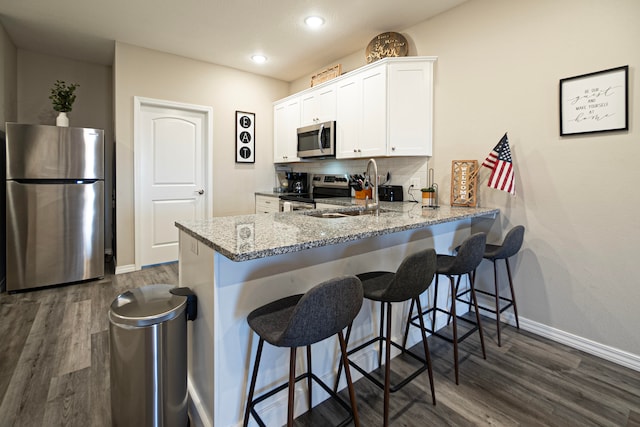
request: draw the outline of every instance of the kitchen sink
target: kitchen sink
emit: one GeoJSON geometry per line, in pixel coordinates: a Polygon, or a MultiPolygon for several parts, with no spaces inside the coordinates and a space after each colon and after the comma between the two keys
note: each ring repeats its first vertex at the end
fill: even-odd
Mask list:
{"type": "Polygon", "coordinates": [[[388,210],[382,209],[374,210],[359,209],[355,210],[325,211],[310,211],[309,213],[305,213],[306,215],[315,217],[320,218],[331,219],[351,217],[358,216],[367,216],[375,215],[381,213],[389,212],[388,210]]]}

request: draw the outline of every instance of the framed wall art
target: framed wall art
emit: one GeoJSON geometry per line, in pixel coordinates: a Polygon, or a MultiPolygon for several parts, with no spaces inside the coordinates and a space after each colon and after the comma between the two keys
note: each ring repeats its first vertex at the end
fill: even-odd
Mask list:
{"type": "Polygon", "coordinates": [[[623,66],[606,70],[563,79],[560,80],[559,94],[560,110],[560,136],[598,132],[628,130],[628,66],[623,66]]]}
{"type": "Polygon", "coordinates": [[[236,163],[255,163],[255,113],[236,111],[236,127],[236,163]]]}

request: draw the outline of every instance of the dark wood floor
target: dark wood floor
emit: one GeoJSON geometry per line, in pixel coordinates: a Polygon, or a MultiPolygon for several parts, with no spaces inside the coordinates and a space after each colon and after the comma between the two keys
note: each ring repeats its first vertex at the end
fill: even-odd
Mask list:
{"type": "MultiPolygon", "coordinates": [[[[431,404],[426,373],[400,391],[391,395],[391,426],[455,425],[534,426],[640,426],[640,373],[510,327],[503,328],[503,347],[497,347],[493,322],[486,321],[485,325],[487,360],[482,359],[478,340],[473,336],[460,345],[461,374],[459,386],[454,383],[451,345],[434,337],[429,339],[435,372],[436,406],[431,404]]],[[[109,275],[102,280],[82,284],[9,295],[5,293],[0,296],[0,426],[110,426],[108,323],[107,315],[109,304],[122,291],[147,284],[177,283],[177,264],[170,264],[121,275],[109,275]]],[[[365,379],[355,383],[362,426],[381,426],[382,392],[365,379]]],[[[336,415],[331,404],[327,404],[298,420],[300,425],[327,425],[323,418],[336,415]]],[[[400,374],[410,367],[410,363],[394,358],[391,367],[400,374]]]]}

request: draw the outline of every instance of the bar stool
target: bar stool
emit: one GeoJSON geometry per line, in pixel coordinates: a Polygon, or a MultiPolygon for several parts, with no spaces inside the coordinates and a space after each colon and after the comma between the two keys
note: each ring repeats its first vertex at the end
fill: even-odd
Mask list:
{"type": "MultiPolygon", "coordinates": [[[[519,322],[511,272],[508,258],[513,256],[518,253],[522,245],[525,229],[521,224],[512,228],[506,235],[501,245],[491,244],[487,243],[483,258],[492,261],[494,273],[494,292],[487,291],[479,289],[475,289],[475,293],[480,293],[494,298],[495,302],[495,307],[489,307],[478,303],[478,308],[492,313],[496,315],[496,324],[498,345],[501,346],[500,314],[512,306],[516,322],[516,326],[519,330],[519,322]],[[504,259],[508,276],[511,298],[500,296],[499,289],[496,260],[504,259]],[[501,307],[501,301],[508,303],[501,307]]],[[[469,302],[471,301],[460,298],[471,290],[468,289],[457,295],[458,301],[469,302]]]]}
{"type": "MultiPolygon", "coordinates": [[[[356,276],[362,281],[365,298],[380,302],[380,328],[379,335],[347,352],[348,356],[353,354],[377,342],[379,343],[378,366],[381,367],[382,349],[382,344],[385,343],[385,374],[384,385],[350,359],[348,363],[384,391],[384,426],[388,426],[389,416],[389,394],[398,391],[424,371],[428,370],[433,405],[436,405],[431,359],[424,325],[421,317],[420,319],[423,347],[425,355],[425,359],[406,349],[405,345],[401,346],[391,340],[392,328],[392,303],[404,302],[410,299],[416,303],[420,311],[420,302],[418,298],[431,284],[436,270],[436,254],[434,249],[428,249],[408,256],[404,259],[395,273],[379,271],[363,273],[356,276]],[[418,369],[394,386],[390,385],[390,361],[391,345],[401,350],[406,354],[422,363],[418,369]],[[384,330],[385,316],[386,314],[386,334],[384,330]]],[[[340,361],[336,383],[333,390],[337,390],[343,361],[340,361]]],[[[347,343],[350,336],[352,324],[347,329],[347,343]]]]}
{"type": "Polygon", "coordinates": [[[458,344],[477,330],[479,334],[482,350],[483,358],[486,359],[486,355],[480,317],[474,290],[474,280],[475,270],[482,260],[486,244],[486,233],[476,233],[467,238],[460,246],[456,256],[437,254],[436,284],[434,295],[434,306],[424,311],[418,309],[418,314],[413,317],[413,300],[410,309],[404,339],[406,345],[409,325],[420,326],[414,322],[417,319],[421,320],[423,316],[432,313],[431,328],[426,331],[453,344],[454,351],[455,383],[459,384],[458,344]],[[476,323],[463,317],[458,317],[456,313],[456,290],[463,275],[469,276],[471,298],[475,307],[476,323]],[[437,306],[438,280],[440,274],[449,277],[450,285],[451,305],[448,311],[437,306]],[[452,338],[435,330],[437,311],[449,315],[448,325],[451,318],[453,321],[452,338]],[[457,325],[458,319],[474,325],[471,329],[461,336],[458,336],[457,325]],[[457,277],[457,284],[456,284],[453,277],[457,277]]]}
{"type": "Polygon", "coordinates": [[[335,399],[345,409],[350,412],[350,416],[338,425],[343,426],[353,420],[355,426],[359,426],[359,421],[354,390],[349,370],[345,369],[350,399],[350,406],[311,371],[311,345],[337,334],[339,339],[342,360],[347,361],[346,346],[342,330],[351,323],[360,310],[363,300],[362,284],[356,276],[343,276],[320,283],[304,294],[294,295],[274,301],[256,309],[249,314],[247,320],[252,330],[259,336],[259,340],[244,418],[244,426],[248,426],[249,416],[253,416],[260,426],[266,426],[255,410],[254,406],[288,387],[288,405],[287,426],[293,426],[294,397],[295,383],[306,378],[308,390],[309,408],[312,408],[312,379],[335,399]],[[255,386],[264,340],[277,347],[290,347],[289,381],[254,399],[255,386]],[[307,346],[307,372],[297,377],[295,376],[296,362],[296,348],[307,346]]]}

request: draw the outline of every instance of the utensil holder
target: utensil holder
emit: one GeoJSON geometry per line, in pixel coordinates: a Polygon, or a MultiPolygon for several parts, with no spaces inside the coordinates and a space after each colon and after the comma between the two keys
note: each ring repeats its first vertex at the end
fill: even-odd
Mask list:
{"type": "Polygon", "coordinates": [[[369,200],[370,199],[372,198],[372,190],[370,187],[369,189],[363,190],[355,190],[355,198],[358,199],[366,199],[368,195],[369,200]]]}

